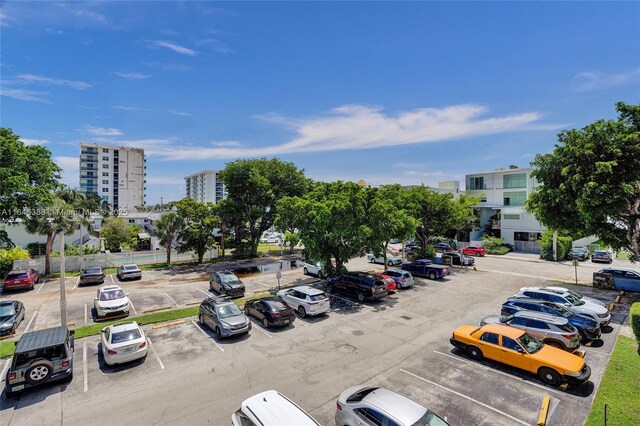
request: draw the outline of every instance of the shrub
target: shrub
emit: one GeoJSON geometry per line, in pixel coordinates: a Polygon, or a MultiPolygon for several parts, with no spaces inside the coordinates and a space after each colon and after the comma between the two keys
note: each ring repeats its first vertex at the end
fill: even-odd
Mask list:
{"type": "Polygon", "coordinates": [[[501,255],[507,254],[510,251],[509,248],[504,245],[503,239],[496,237],[488,235],[482,235],[483,246],[488,254],[501,255]]]}
{"type": "MultiPolygon", "coordinates": [[[[553,250],[553,235],[554,231],[550,230],[546,230],[542,235],[540,240],[541,250],[540,258],[545,260],[554,261],[553,250]]],[[[559,232],[557,240],[557,260],[563,260],[571,249],[573,241],[571,237],[562,235],[559,232]]]]}
{"type": "Polygon", "coordinates": [[[13,261],[16,260],[30,259],[31,257],[28,251],[19,247],[15,247],[9,250],[0,249],[0,277],[4,277],[13,267],[13,261]]]}
{"type": "Polygon", "coordinates": [[[421,247],[417,247],[414,251],[412,255],[413,260],[414,259],[429,259],[433,260],[436,256],[436,253],[434,245],[429,244],[426,248],[421,247]]]}
{"type": "Polygon", "coordinates": [[[636,302],[631,306],[630,313],[631,321],[630,321],[632,329],[635,335],[639,345],[640,345],[640,302],[636,302]]]}

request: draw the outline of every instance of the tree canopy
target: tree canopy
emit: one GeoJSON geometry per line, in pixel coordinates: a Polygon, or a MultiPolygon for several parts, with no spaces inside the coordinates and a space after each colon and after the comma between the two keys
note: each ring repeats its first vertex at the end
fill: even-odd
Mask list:
{"type": "Polygon", "coordinates": [[[110,216],[103,219],[102,225],[100,229],[100,237],[104,239],[106,249],[112,251],[119,251],[121,248],[128,249],[134,248],[137,242],[138,233],[141,232],[141,228],[134,224],[127,224],[123,217],[110,216]]]}
{"type": "Polygon", "coordinates": [[[218,214],[218,209],[216,205],[210,202],[206,203],[199,202],[190,198],[184,198],[175,204],[177,216],[181,218],[184,223],[179,226],[178,238],[181,243],[178,248],[178,252],[185,252],[193,250],[197,254],[199,263],[203,262],[204,254],[209,250],[216,246],[216,242],[215,231],[220,228],[221,224],[218,214]]]}
{"type": "Polygon", "coordinates": [[[171,255],[172,245],[184,227],[184,219],[176,212],[170,211],[162,214],[155,222],[155,231],[159,239],[160,244],[165,247],[167,256],[167,264],[171,264],[171,255]]]}
{"type": "Polygon", "coordinates": [[[617,120],[599,120],[580,129],[567,130],[560,133],[553,152],[537,156],[532,164],[537,169],[531,174],[540,184],[529,197],[526,207],[548,228],[570,233],[574,238],[593,234],[615,249],[628,249],[635,260],[640,260],[640,106],[621,103],[615,105],[619,115],[617,120]]]}

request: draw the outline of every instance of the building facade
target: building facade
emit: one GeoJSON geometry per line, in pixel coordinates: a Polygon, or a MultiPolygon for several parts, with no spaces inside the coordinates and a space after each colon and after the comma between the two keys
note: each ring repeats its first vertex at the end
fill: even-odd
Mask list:
{"type": "MultiPolygon", "coordinates": [[[[524,206],[528,196],[538,184],[536,180],[531,177],[532,168],[520,168],[516,166],[510,166],[506,169],[499,168],[492,172],[467,174],[465,179],[467,195],[478,199],[479,203],[475,206],[480,212],[480,222],[483,230],[487,223],[491,222],[494,233],[498,234],[505,242],[513,245],[517,251],[532,252],[536,253],[540,251],[540,247],[537,241],[546,228],[539,223],[532,214],[525,211],[524,206]]],[[[479,234],[477,233],[472,239],[479,239],[479,234]]]]}
{"type": "Polygon", "coordinates": [[[226,189],[223,183],[219,178],[219,171],[213,170],[205,170],[185,177],[186,192],[186,196],[200,202],[212,202],[216,204],[226,197],[226,189]]]}
{"type": "Polygon", "coordinates": [[[143,149],[135,148],[127,148],[85,143],[80,143],[80,190],[85,193],[95,193],[110,204],[114,210],[122,210],[135,211],[135,207],[145,205],[146,175],[146,160],[143,149]]]}

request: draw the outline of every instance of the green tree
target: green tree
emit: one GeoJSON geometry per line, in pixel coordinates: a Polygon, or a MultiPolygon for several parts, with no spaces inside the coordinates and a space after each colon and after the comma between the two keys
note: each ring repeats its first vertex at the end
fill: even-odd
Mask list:
{"type": "Polygon", "coordinates": [[[464,194],[460,194],[457,199],[453,200],[451,212],[451,228],[454,239],[459,240],[461,235],[468,235],[468,233],[479,225],[479,213],[474,210],[473,206],[478,205],[478,199],[468,196],[464,194]]]}
{"type": "Polygon", "coordinates": [[[225,225],[234,230],[236,255],[257,257],[259,240],[263,233],[274,224],[277,213],[277,201],[286,196],[301,196],[306,190],[309,182],[305,177],[303,171],[296,168],[294,164],[281,161],[277,159],[252,159],[250,160],[238,160],[227,164],[225,168],[221,173],[221,179],[225,184],[228,194],[226,199],[222,200],[219,206],[220,215],[225,225]]]}
{"type": "Polygon", "coordinates": [[[452,194],[446,193],[445,194],[437,193],[424,186],[409,189],[404,193],[404,197],[407,209],[413,217],[418,221],[418,225],[416,229],[416,236],[420,241],[422,247],[427,247],[430,238],[436,236],[442,236],[455,225],[454,208],[455,201],[452,194]]]}
{"type": "Polygon", "coordinates": [[[300,236],[296,227],[297,221],[297,213],[295,209],[297,198],[293,197],[285,197],[277,201],[277,215],[274,224],[276,228],[284,233],[284,242],[289,244],[290,253],[293,253],[295,246],[300,242],[300,236]]]}
{"type": "Polygon", "coordinates": [[[20,260],[31,259],[30,255],[28,251],[19,247],[13,247],[9,249],[0,249],[0,276],[4,277],[7,273],[13,269],[13,262],[16,260],[20,260]]]}
{"type": "Polygon", "coordinates": [[[165,247],[167,254],[167,264],[171,264],[171,255],[172,245],[178,235],[182,230],[184,225],[184,221],[182,217],[175,212],[171,211],[172,212],[167,212],[161,215],[159,219],[155,221],[155,231],[159,239],[160,244],[165,247]]]}
{"type": "Polygon", "coordinates": [[[137,242],[138,233],[141,231],[140,227],[134,224],[127,224],[123,217],[110,216],[103,219],[101,228],[100,229],[100,237],[104,239],[106,249],[113,252],[119,251],[122,249],[133,249],[137,242]]]}
{"type": "Polygon", "coordinates": [[[28,146],[23,143],[18,136],[9,128],[0,127],[0,222],[7,223],[13,222],[18,219],[27,219],[29,215],[29,210],[40,208],[45,205],[53,199],[53,191],[59,188],[60,169],[51,158],[51,152],[46,148],[38,145],[28,146]]]}
{"type": "Polygon", "coordinates": [[[532,164],[537,169],[531,174],[540,184],[529,197],[526,207],[539,221],[549,228],[565,232],[576,238],[587,235],[596,235],[606,244],[617,250],[626,249],[632,252],[632,260],[640,260],[640,106],[625,104],[621,102],[616,104],[616,109],[619,114],[618,120],[599,120],[580,129],[567,130],[560,133],[554,151],[548,154],[537,155],[532,164]]]}
{"type": "Polygon", "coordinates": [[[7,232],[3,230],[0,230],[0,248],[6,249],[10,249],[15,247],[15,245],[13,242],[9,237],[7,232]]]}
{"type": "Polygon", "coordinates": [[[209,250],[216,246],[216,241],[215,232],[220,228],[221,224],[217,206],[211,202],[205,203],[198,202],[190,198],[186,198],[176,203],[177,215],[185,221],[177,237],[182,242],[178,248],[179,253],[193,250],[198,255],[198,263],[203,263],[204,254],[209,250]]]}

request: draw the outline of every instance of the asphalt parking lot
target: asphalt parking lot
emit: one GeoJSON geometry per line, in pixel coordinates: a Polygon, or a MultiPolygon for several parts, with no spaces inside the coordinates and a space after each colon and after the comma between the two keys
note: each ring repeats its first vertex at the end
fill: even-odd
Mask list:
{"type": "MultiPolygon", "coordinates": [[[[603,338],[584,350],[593,375],[586,385],[565,390],[546,386],[534,376],[488,361],[475,362],[448,344],[451,333],[459,324],[477,324],[484,315],[499,313],[502,302],[523,286],[548,284],[546,277],[561,280],[566,271],[557,272],[535,262],[487,258],[477,260],[478,271],[454,269],[454,274],[441,281],[417,280],[415,288],[398,291],[380,302],[362,304],[341,296],[331,296],[331,313],[322,317],[299,319],[284,329],[265,329],[255,321],[250,335],[219,341],[192,317],[174,326],[160,328],[144,327],[151,344],[146,362],[108,368],[100,357],[98,336],[77,340],[74,358],[74,380],[68,385],[55,384],[27,392],[18,400],[1,400],[0,424],[229,424],[230,416],[245,398],[268,389],[280,390],[312,414],[322,424],[334,424],[335,400],[342,391],[357,384],[384,386],[408,396],[443,416],[453,425],[535,424],[543,397],[551,396],[548,424],[583,425],[622,322],[627,321],[629,299],[625,296],[615,307],[612,325],[604,329],[603,338]],[[486,269],[518,270],[517,274],[482,271],[486,269]]],[[[183,307],[200,301],[208,292],[208,283],[198,270],[175,275],[168,271],[145,273],[141,281],[123,283],[138,314],[155,307],[183,307]]],[[[27,304],[27,317],[18,331],[20,334],[31,320],[30,330],[59,324],[56,283],[48,283],[27,294],[10,294],[27,304]]],[[[69,322],[85,323],[84,304],[91,306],[95,287],[73,289],[75,278],[68,281],[69,322]]],[[[250,291],[267,291],[277,283],[273,274],[242,277],[250,291]]],[[[300,268],[284,274],[280,284],[303,283],[322,286],[321,280],[303,276],[300,268]]],[[[575,290],[610,303],[619,293],[578,286],[575,290]]],[[[356,258],[348,266],[354,270],[383,269],[356,258]]]]}

